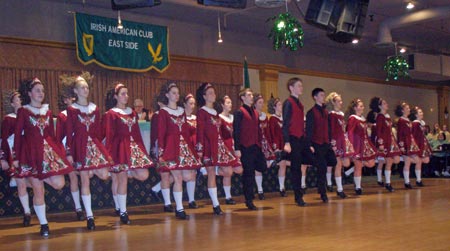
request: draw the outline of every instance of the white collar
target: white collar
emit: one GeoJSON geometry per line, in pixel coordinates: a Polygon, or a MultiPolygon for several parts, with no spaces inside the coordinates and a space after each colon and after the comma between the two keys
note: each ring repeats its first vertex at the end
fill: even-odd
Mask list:
{"type": "Polygon", "coordinates": [[[186,114],[186,118],[189,120],[196,120],[196,115],[194,114],[190,114],[188,117],[186,114]]]}
{"type": "Polygon", "coordinates": [[[217,115],[217,111],[215,109],[204,106],[200,109],[206,110],[205,111],[212,115],[216,116],[217,115]]]}
{"type": "Polygon", "coordinates": [[[408,119],[410,118],[406,118],[402,116],[399,118],[402,119],[408,122],[412,122],[408,119]]]}
{"type": "Polygon", "coordinates": [[[234,118],[233,114],[229,114],[229,116],[226,116],[222,114],[219,114],[220,117],[228,123],[232,123],[234,119],[234,118]]]}
{"type": "Polygon", "coordinates": [[[276,114],[272,114],[271,117],[273,117],[277,118],[281,121],[283,121],[283,119],[282,115],[280,116],[279,116],[276,114]]]}
{"type": "Polygon", "coordinates": [[[354,114],[349,117],[353,117],[361,121],[365,122],[366,120],[364,116],[358,116],[355,114],[354,114]]]}
{"type": "Polygon", "coordinates": [[[6,117],[8,117],[17,118],[17,114],[15,113],[9,113],[11,114],[7,114],[6,117]]]}
{"type": "Polygon", "coordinates": [[[423,126],[425,126],[425,124],[426,124],[424,120],[414,120],[414,122],[418,122],[419,123],[423,126]]]}
{"type": "Polygon", "coordinates": [[[60,112],[62,114],[67,117],[67,110],[64,110],[60,112]]]}
{"type": "Polygon", "coordinates": [[[172,109],[168,107],[164,107],[160,109],[167,111],[165,112],[167,112],[171,115],[175,116],[179,116],[183,114],[184,113],[184,109],[180,107],[177,107],[177,109],[172,109]]]}
{"type": "Polygon", "coordinates": [[[264,119],[265,121],[267,117],[266,113],[262,112],[259,114],[259,119],[263,121],[264,119]]]}
{"type": "Polygon", "coordinates": [[[130,115],[132,113],[132,109],[129,107],[124,108],[126,109],[117,108],[119,107],[115,107],[111,109],[113,111],[120,114],[125,115],[130,115]]]}
{"type": "Polygon", "coordinates": [[[97,106],[93,103],[90,102],[87,106],[84,106],[77,103],[74,103],[70,106],[73,108],[80,110],[80,112],[88,114],[90,114],[96,110],[97,106]]]}
{"type": "Polygon", "coordinates": [[[339,115],[344,116],[344,112],[340,111],[335,111],[333,110],[329,112],[339,115]]]}
{"type": "Polygon", "coordinates": [[[32,106],[28,104],[23,106],[24,108],[29,110],[31,112],[36,115],[46,115],[49,109],[49,105],[47,104],[42,104],[41,108],[37,108],[32,106]]]}

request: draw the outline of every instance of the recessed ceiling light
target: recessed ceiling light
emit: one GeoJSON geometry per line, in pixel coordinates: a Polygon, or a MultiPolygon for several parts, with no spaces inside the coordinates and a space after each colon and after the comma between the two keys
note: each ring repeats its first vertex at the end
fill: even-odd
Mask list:
{"type": "Polygon", "coordinates": [[[403,54],[404,52],[405,54],[406,50],[405,48],[401,48],[399,52],[403,54]]]}
{"type": "Polygon", "coordinates": [[[359,42],[359,40],[357,39],[353,39],[352,42],[352,44],[358,44],[359,42]]]}
{"type": "Polygon", "coordinates": [[[409,8],[409,10],[414,8],[416,6],[411,2],[409,2],[406,7],[408,10],[409,8]]]}

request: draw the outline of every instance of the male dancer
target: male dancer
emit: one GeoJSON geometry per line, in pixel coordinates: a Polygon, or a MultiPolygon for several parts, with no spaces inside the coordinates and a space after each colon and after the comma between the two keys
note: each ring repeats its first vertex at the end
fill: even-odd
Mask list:
{"type": "Polygon", "coordinates": [[[324,106],[325,100],[325,91],[321,88],[315,88],[312,92],[312,96],[316,104],[307,112],[306,119],[306,136],[307,144],[311,146],[311,150],[314,154],[314,164],[317,168],[317,180],[318,192],[324,204],[328,202],[326,191],[326,178],[327,166],[335,166],[337,162],[335,155],[330,143],[331,133],[328,121],[328,112],[324,106]]]}
{"type": "Polygon", "coordinates": [[[234,114],[233,129],[233,135],[235,146],[235,156],[241,159],[241,161],[243,168],[243,173],[242,177],[243,181],[243,187],[247,208],[250,210],[258,210],[254,204],[253,205],[255,180],[255,169],[260,172],[266,171],[267,167],[266,160],[262,152],[261,147],[262,132],[259,123],[259,114],[252,108],[253,100],[253,93],[248,87],[240,92],[239,97],[243,104],[234,114]]]}
{"type": "Polygon", "coordinates": [[[308,157],[306,156],[308,146],[304,135],[304,108],[302,104],[299,100],[299,96],[303,93],[303,85],[301,79],[296,77],[288,80],[287,85],[290,95],[283,104],[283,125],[282,127],[284,143],[284,151],[290,154],[289,158],[291,162],[291,180],[295,196],[295,201],[298,206],[307,206],[303,199],[303,195],[306,190],[301,189],[301,179],[300,181],[301,173],[300,169],[302,162],[308,157]]]}

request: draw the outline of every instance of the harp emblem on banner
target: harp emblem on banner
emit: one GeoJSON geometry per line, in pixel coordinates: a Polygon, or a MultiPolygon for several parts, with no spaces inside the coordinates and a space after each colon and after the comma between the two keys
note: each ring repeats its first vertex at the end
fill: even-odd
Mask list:
{"type": "Polygon", "coordinates": [[[83,33],[82,37],[83,41],[83,45],[84,49],[89,57],[90,56],[93,54],[94,46],[94,39],[93,35],[88,35],[90,34],[83,33]]]}

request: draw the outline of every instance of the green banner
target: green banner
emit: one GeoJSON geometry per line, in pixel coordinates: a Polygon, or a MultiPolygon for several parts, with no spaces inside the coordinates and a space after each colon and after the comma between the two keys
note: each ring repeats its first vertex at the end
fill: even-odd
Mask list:
{"type": "Polygon", "coordinates": [[[79,13],[75,13],[75,31],[77,54],[79,61],[86,65],[94,62],[105,68],[116,70],[139,72],[144,72],[153,69],[161,73],[168,68],[169,64],[168,33],[167,27],[153,25],[126,21],[122,21],[123,26],[122,30],[117,27],[118,21],[114,19],[90,15],[79,13]]]}

